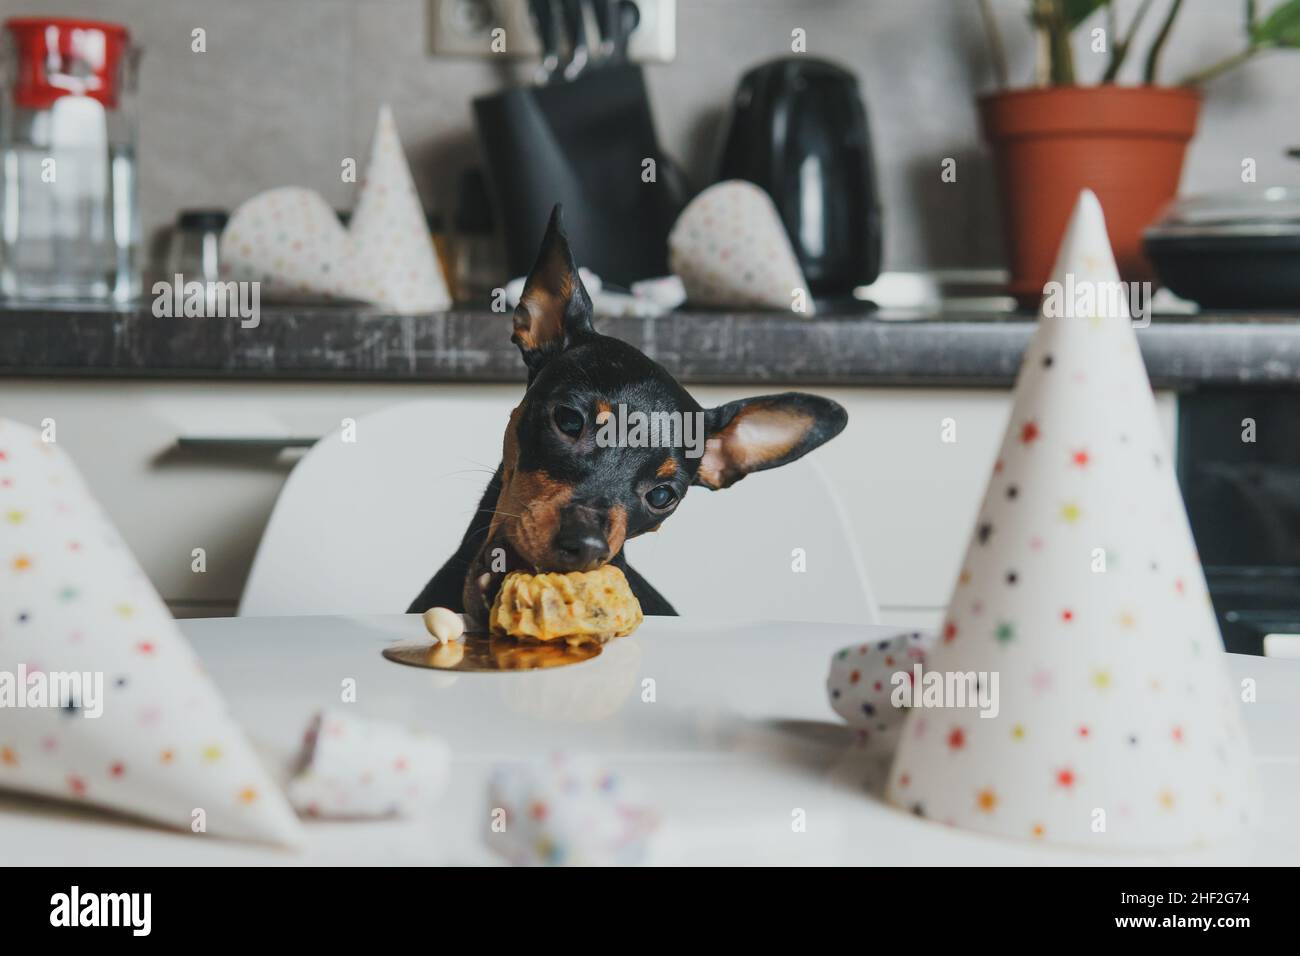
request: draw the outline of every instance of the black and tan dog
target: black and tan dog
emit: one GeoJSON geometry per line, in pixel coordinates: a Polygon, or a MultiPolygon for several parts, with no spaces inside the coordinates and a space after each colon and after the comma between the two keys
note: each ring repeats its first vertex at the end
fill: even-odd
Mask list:
{"type": "Polygon", "coordinates": [[[506,427],[502,460],[459,547],[408,608],[411,613],[442,605],[465,613],[472,623],[482,623],[505,574],[516,569],[532,572],[590,570],[610,562],[622,569],[646,614],[674,615],[673,607],[627,564],[622,551],[626,540],[661,526],[693,484],[721,490],[749,474],[793,461],[837,435],[848,421],[846,411],[834,401],[808,394],[789,393],[745,399],[705,411],[664,368],[628,344],[593,330],[591,301],[581,281],[556,207],[514,316],[512,341],[519,347],[528,370],[528,388],[506,427]],[[625,426],[632,416],[661,425],[657,430],[625,426]]]}

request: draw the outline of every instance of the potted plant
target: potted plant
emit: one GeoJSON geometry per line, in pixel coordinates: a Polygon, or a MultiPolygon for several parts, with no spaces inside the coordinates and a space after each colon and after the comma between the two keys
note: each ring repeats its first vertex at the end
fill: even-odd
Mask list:
{"type": "Polygon", "coordinates": [[[1163,16],[1142,60],[1140,86],[1118,86],[1119,71],[1134,54],[1135,36],[1156,3],[1152,0],[1139,0],[1127,27],[1121,30],[1115,0],[1028,0],[1028,13],[1038,44],[1035,87],[1009,90],[1004,49],[988,0],[979,0],[1000,89],[979,99],[980,126],[992,147],[1002,200],[1004,234],[1011,273],[1010,292],[1024,304],[1035,304],[1049,275],[1057,242],[1080,190],[1091,187],[1102,203],[1121,275],[1133,282],[1152,276],[1142,252],[1141,232],[1177,193],[1186,147],[1196,128],[1203,83],[1267,50],[1300,46],[1300,0],[1285,0],[1261,18],[1253,0],[1245,2],[1245,44],[1239,51],[1169,85],[1161,85],[1160,60],[1184,0],[1162,0],[1163,16]],[[1098,10],[1104,12],[1106,64],[1097,85],[1083,86],[1078,81],[1070,35],[1098,10]]]}

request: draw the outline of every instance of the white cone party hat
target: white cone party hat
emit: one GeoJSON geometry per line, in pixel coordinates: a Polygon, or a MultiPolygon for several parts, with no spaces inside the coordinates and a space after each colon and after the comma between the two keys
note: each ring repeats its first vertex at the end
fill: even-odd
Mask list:
{"type": "Polygon", "coordinates": [[[350,224],[350,234],[354,246],[356,294],[367,300],[382,302],[403,313],[449,308],[451,301],[432,242],[432,238],[390,108],[386,104],[380,110],[368,162],[350,224]]]}
{"type": "Polygon", "coordinates": [[[185,831],[291,845],[302,842],[302,829],[277,786],[263,766],[157,594],[61,447],[29,427],[0,417],[0,790],[10,789],[114,809],[185,831]]]}
{"type": "Polygon", "coordinates": [[[449,308],[451,300],[390,108],[385,105],[380,109],[364,179],[360,185],[349,228],[345,229],[328,203],[315,191],[298,187],[282,187],[263,192],[246,201],[233,214],[221,238],[222,267],[234,278],[263,281],[272,294],[309,294],[374,303],[404,315],[449,308]]]}
{"type": "Polygon", "coordinates": [[[798,304],[801,314],[811,316],[815,311],[807,283],[779,213],[772,199],[763,189],[745,180],[727,180],[708,187],[686,206],[668,235],[670,269],[681,279],[690,303],[734,308],[749,307],[790,311],[798,304]]]}
{"type": "Polygon", "coordinates": [[[1111,850],[1189,847],[1239,834],[1246,826],[1252,783],[1248,751],[1215,617],[1112,255],[1100,206],[1092,192],[1083,192],[1067,228],[1036,332],[1018,373],[1012,413],[937,644],[929,657],[891,769],[887,792],[890,801],[924,818],[996,835],[1111,850]],[[986,705],[958,706],[957,675],[978,683],[986,705]]]}

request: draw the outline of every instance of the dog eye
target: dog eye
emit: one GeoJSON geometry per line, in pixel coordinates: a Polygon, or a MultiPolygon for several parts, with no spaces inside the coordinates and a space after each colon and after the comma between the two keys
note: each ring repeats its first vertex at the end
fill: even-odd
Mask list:
{"type": "Polygon", "coordinates": [[[645,499],[650,506],[657,510],[662,510],[670,506],[678,497],[671,485],[664,484],[655,487],[646,494],[645,499]]]}
{"type": "Polygon", "coordinates": [[[553,417],[556,427],[565,435],[574,438],[580,437],[585,426],[585,417],[577,410],[569,406],[559,405],[554,410],[553,417]]]}

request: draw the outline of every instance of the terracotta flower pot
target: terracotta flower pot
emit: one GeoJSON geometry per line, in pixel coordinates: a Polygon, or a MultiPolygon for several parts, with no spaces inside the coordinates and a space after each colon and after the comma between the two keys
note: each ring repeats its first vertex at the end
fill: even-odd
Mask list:
{"type": "Polygon", "coordinates": [[[1093,87],[1060,87],[1001,92],[979,98],[982,132],[993,148],[1002,201],[1004,237],[1011,275],[1010,292],[1025,305],[1036,305],[1051,271],[1057,245],[1081,189],[1090,188],[1097,194],[1106,216],[1108,231],[1122,277],[1130,282],[1150,279],[1153,273],[1142,252],[1141,232],[1177,193],[1186,147],[1195,130],[1201,99],[1198,91],[1181,88],[1107,86],[1093,87]]]}

